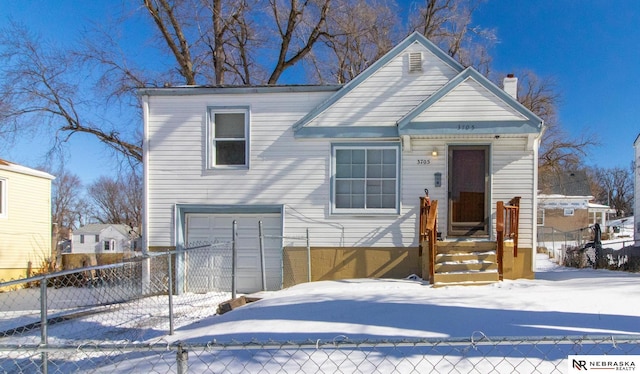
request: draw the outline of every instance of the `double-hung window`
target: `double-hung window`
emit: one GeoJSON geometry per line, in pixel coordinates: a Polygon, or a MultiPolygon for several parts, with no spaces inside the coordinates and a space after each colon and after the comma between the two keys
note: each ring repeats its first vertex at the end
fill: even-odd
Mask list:
{"type": "Polygon", "coordinates": [[[208,168],[244,168],[248,167],[249,152],[249,109],[246,107],[225,107],[223,108],[209,108],[209,117],[208,168]]]}
{"type": "Polygon", "coordinates": [[[332,150],[333,156],[333,195],[332,207],[334,213],[399,213],[399,147],[395,145],[376,145],[364,146],[334,145],[332,150]]]}

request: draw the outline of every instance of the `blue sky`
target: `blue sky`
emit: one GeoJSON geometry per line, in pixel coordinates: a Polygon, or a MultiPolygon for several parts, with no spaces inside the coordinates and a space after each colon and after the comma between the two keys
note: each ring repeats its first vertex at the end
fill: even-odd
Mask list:
{"type": "MultiPolygon", "coordinates": [[[[587,160],[588,164],[603,167],[628,167],[633,159],[633,142],[640,131],[640,0],[582,0],[551,0],[545,1],[489,0],[480,6],[474,17],[474,24],[497,30],[498,42],[492,51],[494,71],[507,72],[529,69],[541,77],[552,77],[556,82],[560,94],[559,119],[564,130],[575,137],[587,132],[596,134],[601,144],[590,151],[587,160]]],[[[3,0],[0,28],[10,19],[26,24],[45,38],[61,42],[73,41],[86,26],[85,20],[101,20],[113,7],[121,10],[121,3],[116,1],[25,0],[21,1],[3,0]]],[[[111,155],[90,136],[76,136],[69,145],[67,168],[89,183],[98,177],[115,171],[109,167],[111,155]]],[[[43,164],[48,139],[31,138],[19,142],[0,157],[32,167],[43,164]]]]}

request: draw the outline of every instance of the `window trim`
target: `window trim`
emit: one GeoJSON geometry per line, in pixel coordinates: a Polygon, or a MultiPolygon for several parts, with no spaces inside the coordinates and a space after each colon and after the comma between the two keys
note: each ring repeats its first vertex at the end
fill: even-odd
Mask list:
{"type": "Polygon", "coordinates": [[[205,151],[206,163],[205,168],[208,170],[229,169],[233,170],[244,169],[249,169],[250,165],[250,106],[207,106],[206,133],[206,140],[205,151]],[[214,144],[215,136],[214,125],[215,127],[214,119],[216,113],[239,114],[244,114],[244,131],[245,151],[245,163],[242,165],[216,165],[215,155],[216,157],[216,150],[214,144]]]}
{"type": "Polygon", "coordinates": [[[8,218],[8,205],[7,207],[8,199],[7,195],[8,189],[8,182],[6,178],[0,178],[0,218],[8,218]]]}
{"type": "Polygon", "coordinates": [[[543,208],[538,208],[537,213],[537,226],[544,226],[545,224],[545,209],[543,208]]]}
{"type": "MultiPolygon", "coordinates": [[[[368,216],[377,215],[399,215],[401,208],[401,181],[402,159],[401,147],[399,142],[381,142],[379,143],[335,143],[331,144],[330,196],[330,213],[336,215],[364,215],[368,216]],[[364,208],[360,209],[346,208],[336,208],[336,150],[340,149],[351,149],[349,150],[360,149],[366,150],[373,149],[391,149],[396,152],[395,197],[395,208],[364,208]]],[[[365,201],[366,199],[366,190],[365,192],[365,201]]]]}

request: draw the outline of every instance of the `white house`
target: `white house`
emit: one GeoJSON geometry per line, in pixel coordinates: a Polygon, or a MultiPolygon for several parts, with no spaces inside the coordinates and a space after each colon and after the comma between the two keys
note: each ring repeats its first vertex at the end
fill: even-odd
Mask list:
{"type": "Polygon", "coordinates": [[[131,250],[131,246],[132,240],[129,227],[121,224],[88,224],[73,232],[71,251],[70,253],[79,254],[79,253],[90,254],[122,253],[131,250]]]}
{"type": "MultiPolygon", "coordinates": [[[[231,239],[232,221],[238,221],[240,289],[253,290],[259,288],[259,261],[256,250],[258,221],[262,221],[268,235],[283,237],[301,237],[309,230],[311,252],[334,251],[313,262],[313,279],[333,279],[346,276],[339,269],[369,269],[364,272],[354,271],[355,276],[399,276],[418,259],[419,198],[428,190],[431,200],[438,200],[438,230],[446,240],[496,240],[496,203],[521,196],[518,244],[523,273],[532,273],[536,243],[536,200],[538,148],[544,123],[516,100],[517,78],[505,78],[506,93],[472,68],[465,68],[421,35],[415,32],[349,83],[342,86],[179,87],[141,89],[144,117],[144,168],[145,192],[144,241],[150,251],[184,247],[188,242],[231,239]]],[[[287,249],[306,245],[286,238],[267,243],[267,277],[269,289],[281,288],[288,269],[301,267],[288,262],[287,249]]]]}

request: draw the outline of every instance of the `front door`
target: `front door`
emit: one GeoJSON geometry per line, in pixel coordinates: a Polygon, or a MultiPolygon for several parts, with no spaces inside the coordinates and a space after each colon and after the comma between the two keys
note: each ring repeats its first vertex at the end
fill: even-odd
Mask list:
{"type": "Polygon", "coordinates": [[[448,191],[449,200],[448,231],[448,236],[487,236],[488,212],[488,184],[489,178],[488,169],[488,158],[489,150],[488,146],[450,146],[448,153],[448,174],[449,178],[448,191]]]}

